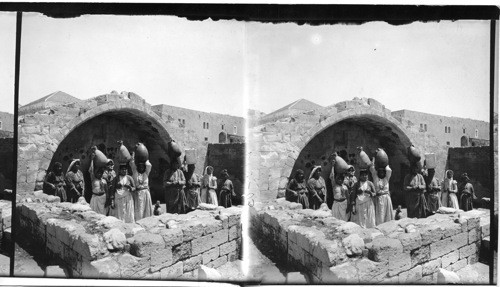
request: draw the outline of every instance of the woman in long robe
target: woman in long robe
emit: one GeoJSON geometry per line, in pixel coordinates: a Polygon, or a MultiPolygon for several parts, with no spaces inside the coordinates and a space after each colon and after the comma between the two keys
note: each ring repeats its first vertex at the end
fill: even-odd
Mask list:
{"type": "Polygon", "coordinates": [[[408,218],[424,218],[428,216],[428,210],[427,204],[424,193],[425,193],[426,187],[425,181],[422,175],[418,171],[419,169],[416,164],[411,165],[411,170],[410,174],[406,175],[404,181],[404,189],[406,196],[407,214],[408,218]]]}
{"type": "Polygon", "coordinates": [[[442,187],[441,202],[443,206],[452,208],[459,209],[459,204],[457,196],[458,188],[457,181],[452,178],[454,174],[452,170],[447,170],[446,173],[445,178],[442,184],[442,187]]]}
{"type": "Polygon", "coordinates": [[[376,226],[375,211],[374,203],[372,198],[374,197],[376,193],[374,184],[368,180],[368,170],[360,170],[360,174],[359,181],[353,186],[353,190],[356,194],[355,205],[352,212],[351,221],[365,228],[371,228],[376,226]]]}
{"type": "Polygon", "coordinates": [[[333,186],[333,196],[332,213],[333,217],[341,220],[348,221],[350,217],[350,210],[348,210],[348,206],[350,201],[348,194],[348,189],[345,184],[345,180],[343,175],[338,175],[334,177],[333,186]]]}
{"type": "Polygon", "coordinates": [[[218,201],[216,192],[217,186],[217,179],[213,174],[213,167],[208,165],[205,169],[205,173],[202,179],[202,202],[204,194],[206,197],[206,203],[216,205],[218,205],[218,201]]]}
{"type": "Polygon", "coordinates": [[[224,169],[221,174],[222,176],[222,183],[220,193],[220,199],[219,204],[224,207],[227,208],[232,206],[232,197],[236,196],[234,192],[234,187],[232,182],[229,178],[229,175],[226,169],[224,169]]]}
{"type": "Polygon", "coordinates": [[[322,203],[326,202],[327,198],[326,197],[326,184],[324,180],[321,175],[321,170],[322,172],[321,166],[315,166],[311,172],[307,183],[307,187],[309,191],[309,197],[310,208],[315,209],[319,209],[322,203]]]}
{"type": "Polygon", "coordinates": [[[476,197],[474,193],[474,189],[466,172],[461,177],[461,182],[459,187],[460,193],[460,209],[465,210],[463,211],[468,211],[473,209],[473,200],[477,198],[476,197]]]}
{"type": "Polygon", "coordinates": [[[135,192],[133,193],[134,203],[134,217],[136,221],[153,215],[153,208],[152,201],[149,189],[149,180],[148,178],[152,168],[151,164],[148,159],[145,163],[135,163],[135,153],[133,153],[129,163],[131,167],[132,171],[132,177],[134,180],[134,184],[136,188],[135,192]]]}
{"type": "Polygon", "coordinates": [[[187,167],[187,172],[185,175],[186,182],[185,191],[187,202],[188,208],[191,210],[195,210],[201,202],[200,193],[200,189],[201,185],[200,176],[195,173],[195,165],[190,163],[187,167]]]}
{"type": "Polygon", "coordinates": [[[439,193],[441,191],[441,187],[438,182],[438,180],[434,177],[435,173],[435,169],[429,169],[428,168],[427,173],[424,177],[426,184],[427,193],[425,194],[427,203],[430,211],[434,213],[442,206],[441,203],[441,199],[439,193]]]}
{"type": "Polygon", "coordinates": [[[354,184],[358,181],[355,175],[355,168],[351,165],[349,165],[348,169],[345,174],[344,180],[344,184],[347,188],[346,196],[347,198],[347,206],[348,220],[350,220],[351,214],[353,207],[355,204],[355,198],[356,198],[354,190],[353,192],[354,184]]]}
{"type": "Polygon", "coordinates": [[[62,202],[67,202],[67,197],[65,177],[62,171],[62,164],[56,161],[53,166],[52,171],[47,174],[44,181],[43,188],[44,193],[51,195],[58,196],[62,202]]]}
{"type": "Polygon", "coordinates": [[[299,168],[295,173],[295,177],[290,180],[286,188],[286,193],[288,198],[291,199],[296,198],[296,202],[301,204],[304,209],[309,208],[309,204],[307,184],[306,184],[304,176],[304,172],[299,168]]]}
{"type": "Polygon", "coordinates": [[[107,200],[108,188],[106,180],[103,177],[104,169],[102,168],[94,169],[93,158],[95,157],[95,153],[92,154],[90,169],[89,167],[90,178],[91,176],[92,196],[90,202],[90,206],[92,210],[96,212],[101,214],[106,215],[108,211],[105,205],[107,200]]]}
{"type": "Polygon", "coordinates": [[[134,205],[133,192],[135,189],[134,181],[132,177],[126,173],[128,169],[127,164],[120,164],[119,175],[113,179],[111,197],[111,208],[110,215],[114,216],[119,219],[127,223],[131,223],[135,222],[134,209],[134,205]]]}
{"type": "Polygon", "coordinates": [[[163,185],[165,190],[166,212],[174,214],[184,214],[188,212],[188,205],[186,197],[184,192],[184,188],[186,181],[184,174],[180,168],[180,164],[179,160],[174,160],[171,164],[170,168],[165,172],[163,181],[163,185]]]}
{"type": "Polygon", "coordinates": [[[79,168],[80,166],[80,159],[74,159],[69,166],[65,176],[67,189],[68,189],[68,201],[73,203],[77,202],[80,197],[84,195],[85,187],[84,178],[83,174],[79,168]]]}
{"type": "MultiPolygon", "coordinates": [[[[114,162],[112,159],[108,159],[105,170],[104,169],[103,177],[106,181],[108,186],[108,191],[110,192],[114,190],[113,183],[114,185],[114,180],[116,177],[116,173],[114,170],[114,162]]],[[[110,207],[111,203],[111,195],[109,195],[107,199],[106,206],[107,207],[110,207]]],[[[108,215],[114,216],[114,211],[116,211],[111,208],[108,209],[109,212],[108,215]]]]}
{"type": "Polygon", "coordinates": [[[373,197],[375,208],[375,216],[376,226],[383,223],[394,219],[394,216],[389,186],[389,181],[392,174],[392,171],[389,165],[384,168],[375,169],[375,157],[370,166],[370,172],[371,172],[376,193],[374,199],[373,197]]]}

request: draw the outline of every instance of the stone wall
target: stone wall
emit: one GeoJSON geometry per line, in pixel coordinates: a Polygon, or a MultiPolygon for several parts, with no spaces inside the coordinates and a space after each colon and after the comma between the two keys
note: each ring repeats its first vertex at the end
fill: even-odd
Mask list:
{"type": "Polygon", "coordinates": [[[475,147],[453,148],[449,148],[448,159],[448,169],[454,170],[454,178],[459,180],[461,175],[466,172],[471,180],[477,197],[481,198],[486,197],[491,198],[492,196],[490,189],[491,182],[490,167],[491,159],[490,155],[491,147],[487,146],[482,147],[475,147]]]}
{"type": "Polygon", "coordinates": [[[258,202],[250,209],[251,233],[262,238],[267,238],[276,257],[282,257],[289,268],[297,268],[308,275],[310,282],[320,284],[437,284],[437,271],[441,268],[452,271],[456,271],[478,261],[481,239],[489,236],[490,231],[489,210],[476,210],[447,215],[437,214],[425,219],[405,219],[387,222],[374,228],[364,229],[351,222],[346,222],[333,218],[330,211],[322,210],[303,210],[300,204],[287,202],[283,198],[263,204],[258,202]]]}
{"type": "Polygon", "coordinates": [[[0,138],[0,160],[3,164],[0,164],[0,191],[3,191],[5,189],[12,189],[14,184],[14,154],[13,150],[14,146],[14,138],[0,138]]]}
{"type": "MultiPolygon", "coordinates": [[[[235,189],[235,193],[241,196],[244,192],[245,168],[245,143],[234,143],[232,144],[209,144],[206,159],[207,161],[206,166],[212,166],[214,169],[214,174],[217,178],[221,178],[220,174],[223,169],[227,169],[235,189]]],[[[202,175],[204,171],[198,171],[202,175]]]]}
{"type": "Polygon", "coordinates": [[[79,278],[153,279],[174,279],[197,280],[196,270],[201,265],[216,268],[226,263],[240,258],[241,238],[240,208],[234,207],[226,209],[220,208],[210,211],[199,210],[183,215],[164,214],[143,219],[133,223],[125,223],[113,217],[107,217],[91,211],[88,205],[65,203],[58,203],[58,198],[36,192],[32,202],[18,202],[17,207],[17,239],[22,246],[24,238],[37,243],[50,257],[56,259],[69,271],[70,277],[79,278]]]}
{"type": "MultiPolygon", "coordinates": [[[[316,137],[329,138],[336,135],[331,135],[335,128],[329,129],[333,126],[338,126],[342,123],[355,124],[376,135],[376,140],[362,139],[351,144],[349,136],[341,143],[336,144],[335,148],[347,148],[350,152],[361,141],[371,147],[378,141],[382,147],[386,144],[390,147],[396,146],[393,157],[394,163],[390,162],[394,172],[394,180],[402,181],[401,178],[406,174],[405,165],[406,161],[401,157],[403,152],[400,148],[413,144],[423,153],[435,153],[437,157],[436,177],[443,178],[446,165],[448,147],[439,143],[435,137],[428,133],[421,133],[414,127],[406,126],[391,116],[391,112],[374,101],[374,108],[368,104],[364,105],[347,106],[338,113],[336,108],[325,114],[325,112],[312,112],[282,119],[252,128],[249,133],[250,140],[248,146],[249,163],[248,186],[249,192],[257,196],[258,200],[263,201],[276,198],[279,193],[283,193],[289,178],[292,174],[297,161],[301,164],[300,155],[310,142],[320,141],[319,153],[323,153],[331,149],[331,143],[325,140],[315,139],[316,137]]],[[[320,155],[321,163],[324,161],[320,155]]],[[[374,155],[368,151],[369,155],[374,155]]]]}

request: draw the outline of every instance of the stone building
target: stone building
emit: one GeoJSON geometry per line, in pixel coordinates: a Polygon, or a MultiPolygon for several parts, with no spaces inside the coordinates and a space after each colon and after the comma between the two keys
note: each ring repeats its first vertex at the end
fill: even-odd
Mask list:
{"type": "Polygon", "coordinates": [[[131,92],[112,93],[85,100],[72,101],[72,97],[58,97],[64,94],[56,94],[59,104],[49,103],[52,97],[48,96],[42,101],[36,101],[23,107],[25,111],[34,111],[19,116],[19,143],[17,186],[20,193],[41,189],[47,171],[57,161],[62,163],[64,172],[73,158],[80,158],[82,171],[88,170],[90,163],[90,148],[95,145],[110,158],[115,158],[118,149],[117,140],[123,140],[126,146],[131,152],[138,141],[144,143],[148,149],[153,167],[150,176],[150,186],[153,199],[163,199],[162,181],[164,172],[170,161],[167,155],[169,141],[174,140],[184,149],[196,149],[196,173],[202,174],[206,161],[208,143],[218,143],[220,130],[228,130],[238,135],[243,135],[244,118],[203,112],[163,105],[153,107],[139,96],[131,92]]]}
{"type": "Polygon", "coordinates": [[[392,116],[399,120],[406,125],[415,126],[418,128],[419,132],[425,133],[429,133],[436,137],[441,144],[453,147],[457,147],[478,146],[489,145],[490,130],[489,129],[490,123],[473,119],[453,117],[449,117],[419,112],[407,110],[392,111],[392,116]]]}
{"type": "Polygon", "coordinates": [[[4,136],[1,137],[8,137],[4,135],[8,135],[9,133],[13,133],[14,127],[14,115],[10,113],[4,112],[0,112],[0,131],[4,136]]]}
{"type": "Polygon", "coordinates": [[[383,105],[374,99],[356,98],[354,100],[342,102],[326,107],[288,114],[268,122],[262,121],[260,125],[252,127],[249,134],[249,166],[256,167],[249,170],[249,192],[260,196],[263,201],[281,196],[292,172],[300,168],[304,170],[307,178],[314,165],[321,165],[323,169],[322,175],[328,183],[331,164],[327,158],[335,150],[359,171],[358,146],[363,146],[370,157],[374,156],[376,148],[381,147],[387,152],[392,170],[391,187],[394,204],[403,203],[402,185],[404,177],[409,171],[409,162],[406,155],[406,149],[412,143],[423,153],[435,153],[437,161],[436,174],[437,179],[443,179],[445,169],[447,168],[448,150],[451,146],[460,146],[460,137],[451,133],[442,136],[440,127],[435,127],[439,121],[452,131],[465,128],[467,137],[471,136],[469,132],[478,130],[478,137],[484,136],[488,123],[466,119],[449,119],[440,116],[430,117],[426,122],[414,120],[427,118],[425,114],[408,111],[393,113],[383,105]],[[405,117],[405,115],[412,117],[414,121],[405,117]],[[422,122],[423,130],[419,129],[422,122]],[[450,141],[450,145],[443,141],[450,141]],[[424,130],[427,123],[427,132],[424,130]]]}

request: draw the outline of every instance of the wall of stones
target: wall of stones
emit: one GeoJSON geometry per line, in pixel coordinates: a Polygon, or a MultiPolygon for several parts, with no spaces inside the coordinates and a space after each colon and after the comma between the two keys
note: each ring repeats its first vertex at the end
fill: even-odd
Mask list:
{"type": "Polygon", "coordinates": [[[276,257],[283,258],[287,266],[296,268],[308,274],[310,282],[324,284],[437,284],[437,271],[441,268],[451,271],[456,271],[478,261],[481,239],[489,236],[490,231],[489,210],[475,210],[458,214],[437,214],[425,219],[405,219],[385,223],[374,228],[364,229],[356,224],[339,220],[332,217],[330,211],[322,210],[303,210],[300,204],[287,202],[283,198],[265,204],[257,203],[250,209],[251,233],[261,238],[267,238],[276,257]]]}
{"type": "MultiPolygon", "coordinates": [[[[274,122],[254,127],[249,132],[249,138],[248,150],[250,170],[247,178],[249,192],[262,201],[273,199],[282,194],[302,150],[316,137],[321,135],[329,128],[343,121],[363,123],[369,123],[369,126],[378,126],[379,132],[385,132],[389,138],[398,139],[393,142],[400,142],[402,146],[406,147],[413,143],[422,153],[434,153],[437,157],[436,177],[443,178],[446,165],[448,147],[439,143],[435,137],[428,133],[421,133],[414,127],[406,126],[391,116],[391,112],[380,105],[371,106],[365,103],[365,105],[356,104],[354,108],[337,109],[333,109],[328,113],[317,111],[281,119],[274,122]]],[[[395,171],[394,180],[402,178],[404,171],[398,171],[402,167],[393,166],[395,171]]],[[[326,147],[320,150],[327,150],[328,143],[323,141],[326,147]]]]}
{"type": "Polygon", "coordinates": [[[0,130],[13,132],[14,128],[14,115],[10,113],[4,112],[0,112],[0,120],[1,124],[0,126],[0,130]]]}
{"type": "Polygon", "coordinates": [[[3,191],[5,189],[12,189],[14,182],[14,155],[13,151],[14,139],[12,138],[0,138],[0,159],[2,163],[0,166],[0,191],[3,191]]]}
{"type": "MultiPolygon", "coordinates": [[[[233,143],[231,144],[209,144],[207,154],[207,162],[206,166],[212,166],[214,169],[214,174],[217,178],[221,178],[220,174],[223,169],[227,169],[234,186],[236,194],[243,195],[244,191],[245,169],[245,143],[233,143]]],[[[198,173],[203,174],[204,171],[199,170],[198,173]]]]}
{"type": "Polygon", "coordinates": [[[454,170],[454,178],[458,180],[461,175],[466,172],[471,180],[477,197],[481,198],[484,197],[491,197],[490,185],[491,183],[490,167],[491,159],[490,155],[491,147],[487,146],[482,147],[474,147],[454,148],[450,148],[448,155],[448,169],[454,170]]]}
{"type": "Polygon", "coordinates": [[[438,140],[440,144],[445,145],[449,142],[451,147],[461,147],[461,137],[465,136],[468,138],[475,138],[475,130],[478,129],[478,139],[489,139],[489,123],[482,121],[470,119],[454,117],[448,117],[406,110],[392,112],[393,116],[403,121],[405,121],[410,125],[415,126],[422,133],[429,133],[435,136],[438,140]],[[420,129],[420,124],[427,124],[427,131],[420,129]],[[450,127],[450,133],[445,133],[445,127],[450,127]]]}
{"type": "Polygon", "coordinates": [[[240,221],[241,209],[236,207],[226,209],[220,208],[213,210],[199,210],[183,215],[164,214],[143,219],[133,223],[125,223],[113,217],[107,217],[91,211],[88,205],[65,203],[58,203],[59,199],[36,191],[31,202],[17,203],[17,238],[22,246],[25,237],[35,242],[52,258],[56,260],[69,271],[71,277],[76,278],[152,279],[197,279],[197,268],[201,265],[216,268],[226,263],[240,258],[241,242],[241,225],[240,221]]]}

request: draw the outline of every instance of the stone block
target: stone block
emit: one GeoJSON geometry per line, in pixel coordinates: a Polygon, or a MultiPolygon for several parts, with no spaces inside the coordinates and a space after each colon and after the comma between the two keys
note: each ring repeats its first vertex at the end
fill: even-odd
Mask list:
{"type": "Polygon", "coordinates": [[[183,241],[189,241],[194,239],[199,238],[203,235],[204,229],[201,224],[201,223],[196,221],[194,222],[189,222],[185,224],[184,223],[182,228],[183,236],[183,241]]]}
{"type": "Polygon", "coordinates": [[[237,225],[235,225],[229,228],[229,236],[228,240],[230,241],[235,239],[239,237],[241,237],[241,229],[237,227],[239,226],[237,225]]]}
{"type": "Polygon", "coordinates": [[[431,224],[429,225],[424,225],[420,227],[419,226],[419,230],[421,235],[422,245],[426,245],[440,241],[443,237],[444,235],[444,231],[441,227],[431,224]]]}
{"type": "Polygon", "coordinates": [[[418,265],[413,268],[407,271],[403,272],[398,275],[398,278],[399,284],[414,284],[419,282],[422,278],[422,265],[418,265]]]}
{"type": "Polygon", "coordinates": [[[212,248],[222,244],[228,241],[228,231],[227,229],[223,229],[214,233],[200,237],[191,241],[192,245],[192,255],[196,255],[206,251],[212,248]]]}
{"type": "Polygon", "coordinates": [[[160,230],[159,234],[163,239],[167,247],[172,247],[172,246],[181,244],[183,241],[183,232],[181,228],[167,229],[165,228],[160,230]]]}
{"type": "Polygon", "coordinates": [[[175,246],[172,248],[172,252],[173,262],[177,262],[177,261],[186,259],[187,258],[191,257],[191,244],[190,242],[186,242],[175,246]]]}
{"type": "Polygon", "coordinates": [[[460,233],[434,243],[430,244],[431,255],[430,259],[434,259],[442,256],[454,250],[457,250],[463,246],[467,245],[468,239],[468,233],[460,233]]]}
{"type": "Polygon", "coordinates": [[[400,253],[392,257],[388,262],[388,268],[389,266],[388,275],[391,277],[396,275],[413,267],[412,263],[412,259],[409,253],[400,253]]]}
{"type": "Polygon", "coordinates": [[[227,254],[227,260],[230,262],[235,261],[241,258],[240,257],[238,250],[234,250],[236,251],[233,251],[227,254]]]}
{"type": "Polygon", "coordinates": [[[164,268],[160,270],[160,278],[161,280],[170,279],[174,279],[179,277],[182,276],[183,272],[183,262],[181,261],[182,262],[177,262],[177,263],[169,267],[164,268]]]}
{"type": "Polygon", "coordinates": [[[465,267],[466,267],[468,262],[466,258],[465,258],[463,259],[462,259],[449,266],[450,268],[449,270],[454,272],[459,270],[465,267]]]}
{"type": "Polygon", "coordinates": [[[384,236],[384,234],[380,231],[374,228],[370,228],[368,229],[364,229],[360,230],[357,234],[362,238],[365,244],[368,243],[372,242],[376,237],[384,236]]]}
{"type": "Polygon", "coordinates": [[[403,246],[403,250],[404,252],[408,252],[411,250],[413,250],[421,247],[422,243],[420,232],[416,231],[418,232],[406,233],[402,233],[398,235],[398,238],[403,246]]]}
{"type": "Polygon", "coordinates": [[[355,234],[351,234],[343,239],[342,238],[342,243],[348,256],[354,256],[362,254],[362,252],[365,247],[365,245],[364,241],[359,235],[355,234]]]}
{"type": "Polygon", "coordinates": [[[421,277],[423,278],[418,282],[422,284],[428,284],[426,285],[433,284],[433,285],[437,284],[437,273],[426,275],[421,277]]]}
{"type": "Polygon", "coordinates": [[[87,278],[103,279],[106,278],[119,278],[120,270],[120,266],[116,261],[111,258],[105,258],[90,262],[83,262],[82,267],[82,277],[87,278]]]}
{"type": "Polygon", "coordinates": [[[423,264],[422,265],[422,274],[425,275],[429,275],[434,273],[438,271],[442,264],[441,259],[442,258],[439,258],[432,260],[423,264]]]}
{"type": "Polygon", "coordinates": [[[224,255],[236,250],[237,248],[237,244],[236,240],[232,240],[234,241],[230,241],[219,246],[219,253],[220,255],[224,255]]]}
{"type": "Polygon", "coordinates": [[[467,264],[470,265],[477,263],[479,260],[479,256],[477,254],[474,254],[470,255],[467,259],[467,264]]]}
{"type": "Polygon", "coordinates": [[[209,262],[214,260],[218,258],[219,256],[219,248],[218,246],[214,248],[209,250],[202,254],[203,265],[207,265],[209,262]]]}
{"type": "Polygon", "coordinates": [[[484,238],[490,235],[490,217],[483,217],[480,219],[481,237],[484,238]]]}
{"type": "Polygon", "coordinates": [[[109,250],[121,250],[125,247],[126,241],[125,233],[124,235],[119,229],[113,228],[103,234],[103,238],[107,246],[108,251],[109,250]]]}
{"type": "Polygon", "coordinates": [[[383,237],[378,237],[373,240],[372,245],[369,249],[368,257],[372,260],[378,262],[382,262],[390,260],[393,257],[403,253],[403,247],[400,241],[396,239],[394,239],[383,237]]]}
{"type": "Polygon", "coordinates": [[[476,228],[469,230],[468,235],[468,244],[471,244],[479,240],[480,240],[480,232],[479,234],[478,230],[481,230],[477,228],[476,228]]]}
{"type": "Polygon", "coordinates": [[[470,256],[477,253],[477,247],[476,243],[472,243],[459,249],[459,259],[462,259],[470,256]]]}
{"type": "MultiPolygon", "coordinates": [[[[311,252],[310,253],[325,265],[328,266],[332,266],[344,261],[347,257],[345,250],[340,242],[337,240],[318,239],[313,241],[310,248],[311,252]]],[[[301,248],[299,244],[297,250],[299,257],[301,252],[306,252],[308,251],[301,248]]]]}
{"type": "Polygon", "coordinates": [[[216,270],[212,268],[205,266],[201,265],[197,270],[198,270],[198,280],[202,282],[207,281],[221,281],[222,279],[222,277],[220,273],[216,270]]]}
{"type": "Polygon", "coordinates": [[[72,235],[71,240],[71,248],[81,255],[84,260],[91,261],[109,254],[104,242],[102,242],[97,234],[80,233],[82,234],[72,235]]]}
{"type": "Polygon", "coordinates": [[[461,218],[463,218],[467,220],[467,229],[469,230],[477,228],[481,225],[480,224],[481,217],[485,217],[486,212],[485,211],[475,210],[470,210],[472,211],[468,211],[461,214],[461,218]]]}
{"type": "Polygon", "coordinates": [[[207,264],[207,267],[213,268],[217,268],[221,266],[226,263],[227,263],[227,255],[222,255],[224,256],[221,256],[215,260],[214,260],[207,264]]]}
{"type": "Polygon", "coordinates": [[[442,267],[443,268],[445,268],[450,265],[458,261],[459,259],[459,250],[455,250],[441,257],[442,267]]]}
{"type": "Polygon", "coordinates": [[[388,262],[376,262],[363,258],[362,259],[355,261],[359,282],[360,284],[364,284],[378,282],[382,281],[383,279],[387,277],[388,269],[388,262]]]}
{"type": "Polygon", "coordinates": [[[199,255],[195,256],[185,260],[183,263],[183,273],[192,271],[196,269],[202,264],[202,259],[203,261],[202,255],[199,255]]]}
{"type": "Polygon", "coordinates": [[[132,239],[130,253],[135,256],[140,257],[146,257],[151,256],[151,254],[159,250],[165,249],[165,243],[162,236],[158,234],[154,234],[145,232],[141,233],[137,233],[132,239]]]}
{"type": "Polygon", "coordinates": [[[422,246],[421,248],[413,250],[410,253],[412,262],[412,266],[428,261],[434,258],[431,258],[431,250],[432,252],[431,246],[427,245],[426,246],[422,246]]]}

